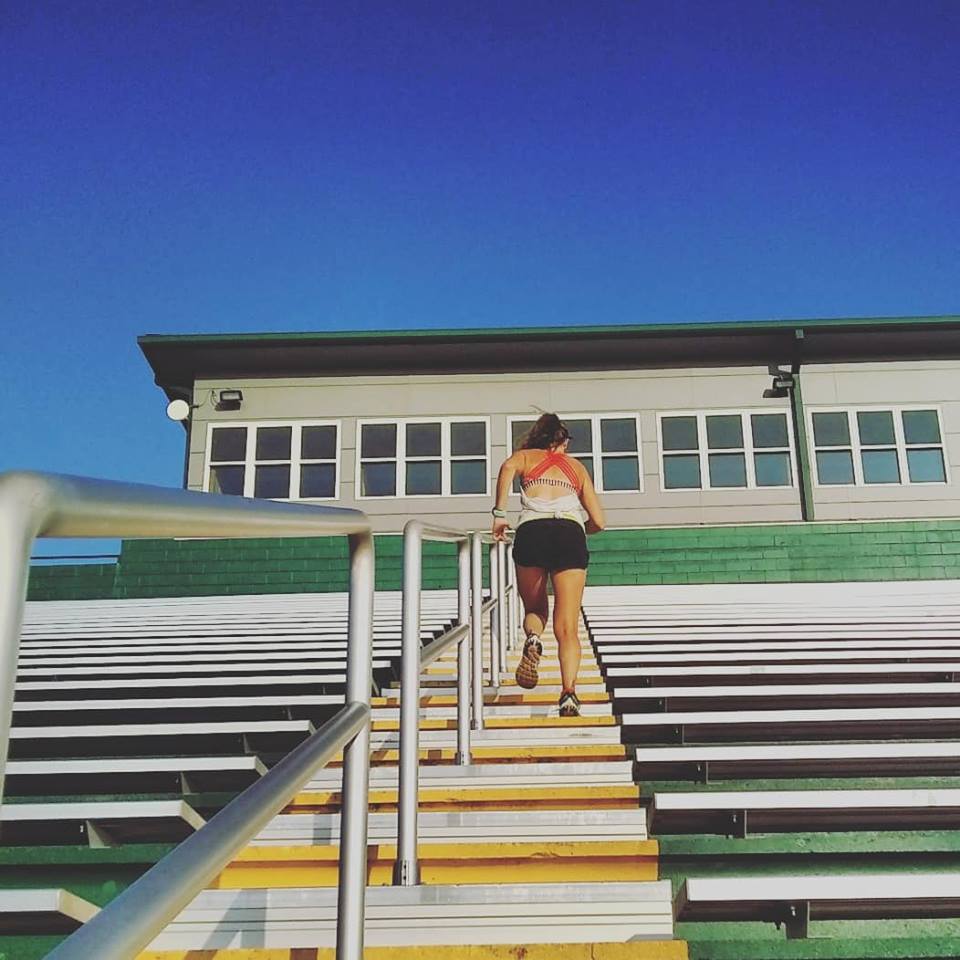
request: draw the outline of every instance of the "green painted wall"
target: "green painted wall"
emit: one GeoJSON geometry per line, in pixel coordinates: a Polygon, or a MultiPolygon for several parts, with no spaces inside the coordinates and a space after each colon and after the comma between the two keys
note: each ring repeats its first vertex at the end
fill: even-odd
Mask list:
{"type": "MultiPolygon", "coordinates": [[[[931,579],[960,578],[960,520],[946,520],[727,526],[609,531],[591,538],[590,584],[652,584],[931,579]]],[[[142,540],[124,542],[118,565],[32,567],[29,597],[36,600],[344,591],[347,586],[347,544],[343,538],[196,541],[142,540]]],[[[424,554],[424,586],[429,589],[454,588],[456,575],[453,545],[427,543],[424,554]]],[[[377,589],[399,589],[402,578],[401,537],[377,536],[377,589]]]]}
{"type": "Polygon", "coordinates": [[[32,600],[54,600],[99,599],[114,597],[114,581],[117,565],[113,563],[103,564],[40,565],[31,565],[28,597],[32,600]]]}

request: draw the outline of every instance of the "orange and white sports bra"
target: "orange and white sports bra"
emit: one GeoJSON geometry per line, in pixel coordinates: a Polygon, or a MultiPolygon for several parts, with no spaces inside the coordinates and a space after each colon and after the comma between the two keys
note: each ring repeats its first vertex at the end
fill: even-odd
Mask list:
{"type": "Polygon", "coordinates": [[[520,478],[521,513],[517,524],[539,519],[569,519],[583,526],[585,521],[585,514],[581,506],[580,497],[583,487],[582,479],[568,456],[558,451],[548,451],[545,456],[520,478]],[[566,488],[569,492],[553,497],[532,497],[528,492],[529,487],[544,485],[566,488]],[[561,478],[542,476],[553,466],[565,475],[561,478]]]}

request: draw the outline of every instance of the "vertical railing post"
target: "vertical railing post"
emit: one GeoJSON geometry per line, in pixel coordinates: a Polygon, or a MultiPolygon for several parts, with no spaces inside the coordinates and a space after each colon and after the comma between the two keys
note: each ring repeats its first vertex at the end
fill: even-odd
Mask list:
{"type": "Polygon", "coordinates": [[[394,866],[394,884],[404,886],[419,885],[419,866],[417,856],[417,842],[420,684],[421,656],[420,627],[422,524],[414,519],[406,524],[404,531],[402,598],[402,650],[400,716],[400,743],[397,859],[394,866]]]}
{"type": "MultiPolygon", "coordinates": [[[[458,672],[457,677],[457,749],[456,762],[461,765],[469,765],[471,761],[470,732],[470,712],[471,678],[470,668],[472,637],[469,633],[459,640],[457,647],[458,672]]],[[[458,556],[458,623],[463,624],[469,622],[471,615],[471,550],[469,540],[465,538],[457,544],[458,556]]]]}
{"type": "Polygon", "coordinates": [[[508,650],[512,651],[516,648],[518,630],[517,607],[517,582],[515,566],[513,560],[513,547],[512,543],[506,546],[506,567],[508,584],[511,588],[508,598],[508,621],[509,625],[508,638],[508,650]]]}
{"type": "MultiPolygon", "coordinates": [[[[364,928],[367,861],[369,766],[371,724],[369,720],[343,750],[343,767],[336,960],[362,960],[364,952],[364,928]]],[[[372,534],[368,532],[349,536],[350,561],[346,697],[347,703],[359,702],[369,706],[371,702],[374,582],[374,547],[372,534]]]]}
{"type": "Polygon", "coordinates": [[[3,796],[4,781],[15,692],[19,647],[29,575],[29,560],[32,543],[38,532],[46,511],[44,505],[39,503],[36,493],[16,478],[5,478],[0,486],[0,801],[3,796]]]}
{"type": "Polygon", "coordinates": [[[482,610],[483,600],[482,573],[482,542],[479,533],[472,533],[470,537],[471,565],[471,647],[472,657],[471,672],[472,694],[471,700],[472,712],[472,726],[474,730],[482,730],[484,725],[483,720],[483,652],[482,648],[483,634],[482,610]]]}
{"type": "MultiPolygon", "coordinates": [[[[492,686],[499,688],[501,679],[500,654],[500,611],[499,606],[495,601],[490,612],[490,681],[492,686]]],[[[489,545],[489,568],[490,598],[496,601],[498,599],[499,565],[498,561],[499,557],[498,543],[494,542],[489,545]]]]}
{"type": "MultiPolygon", "coordinates": [[[[497,601],[498,619],[499,663],[501,672],[505,672],[507,663],[507,654],[509,634],[509,619],[506,601],[506,544],[500,540],[497,544],[497,601]]],[[[501,679],[498,675],[497,685],[499,686],[501,679]]]]}

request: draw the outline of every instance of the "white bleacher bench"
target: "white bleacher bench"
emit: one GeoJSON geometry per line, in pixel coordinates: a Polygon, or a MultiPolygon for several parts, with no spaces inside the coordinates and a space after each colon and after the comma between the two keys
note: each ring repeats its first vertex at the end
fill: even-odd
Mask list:
{"type": "Polygon", "coordinates": [[[101,793],[144,792],[169,792],[169,785],[175,782],[184,794],[243,789],[266,773],[266,767],[257,756],[241,756],[185,757],[20,761],[10,761],[7,765],[5,786],[8,795],[39,795],[52,793],[82,795],[101,793]]]}
{"type": "Polygon", "coordinates": [[[25,936],[69,933],[99,913],[99,907],[64,889],[21,889],[17,890],[0,890],[0,934],[25,936]]]}
{"type": "Polygon", "coordinates": [[[632,688],[615,687],[612,694],[613,699],[626,710],[640,704],[665,711],[708,710],[722,705],[722,709],[757,709],[795,706],[805,709],[809,706],[874,705],[878,706],[883,704],[912,706],[960,704],[960,684],[951,682],[863,683],[842,683],[772,684],[632,688]]]}
{"type": "Polygon", "coordinates": [[[87,755],[102,756],[139,754],[155,749],[159,743],[163,750],[182,752],[187,744],[194,746],[198,753],[219,752],[234,753],[287,752],[315,731],[314,725],[308,720],[246,720],[188,723],[129,724],[121,722],[111,725],[81,725],[38,727],[13,727],[9,736],[12,759],[38,759],[43,756],[87,755]]]}
{"type": "Polygon", "coordinates": [[[960,818],[960,789],[921,789],[849,790],[824,790],[782,791],[778,790],[682,793],[656,793],[650,810],[652,831],[658,834],[675,833],[714,833],[743,837],[753,833],[811,830],[885,830],[954,827],[960,818]]]}
{"type": "Polygon", "coordinates": [[[0,808],[0,827],[4,843],[8,845],[66,842],[61,838],[85,837],[91,847],[103,847],[132,842],[152,843],[163,842],[178,842],[204,825],[205,819],[183,800],[147,801],[130,800],[126,801],[78,801],[66,803],[39,803],[5,804],[0,808]]]}
{"type": "Polygon", "coordinates": [[[859,663],[741,664],[674,666],[609,667],[606,672],[608,679],[622,685],[624,695],[629,696],[634,688],[682,686],[687,687],[705,686],[716,682],[718,678],[728,677],[738,683],[763,683],[772,678],[792,679],[823,676],[855,678],[861,681],[880,682],[889,681],[892,675],[927,676],[943,682],[956,682],[960,677],[960,660],[947,659],[933,662],[859,663]]]}
{"type": "Polygon", "coordinates": [[[132,713],[169,710],[182,710],[197,711],[232,708],[270,707],[280,709],[296,707],[313,708],[336,706],[344,703],[344,694],[318,694],[310,695],[266,696],[248,697],[231,696],[223,697],[161,698],[20,701],[14,703],[14,717],[19,718],[29,714],[108,711],[129,718],[132,713]]]}
{"type": "MultiPolygon", "coordinates": [[[[369,887],[366,894],[365,945],[377,946],[557,943],[671,939],[672,931],[670,881],[630,883],[594,883],[476,884],[451,886],[369,887]]],[[[205,950],[268,947],[331,947],[335,943],[337,890],[333,888],[292,888],[288,889],[207,890],[202,893],[149,945],[151,950],[191,950],[201,941],[205,950]]]]}
{"type": "Polygon", "coordinates": [[[960,706],[928,707],[889,707],[879,708],[854,708],[786,710],[696,711],[689,712],[624,714],[622,718],[626,742],[682,743],[729,739],[758,741],[812,739],[831,740],[881,738],[894,729],[903,737],[957,736],[960,732],[960,706]]]}
{"type": "Polygon", "coordinates": [[[960,874],[869,874],[859,873],[850,875],[738,878],[687,878],[677,896],[674,913],[677,921],[766,921],[784,925],[788,939],[807,937],[810,921],[837,920],[960,917],[960,874]]]}
{"type": "MultiPolygon", "coordinates": [[[[498,843],[555,840],[559,838],[566,842],[591,841],[647,840],[645,810],[538,810],[534,817],[527,811],[441,812],[421,811],[418,820],[418,835],[420,842],[457,843],[498,843]]],[[[340,814],[287,814],[276,817],[250,844],[257,846],[326,845],[339,843],[340,814]]],[[[369,814],[368,842],[372,844],[394,844],[397,837],[397,813],[388,812],[369,814]]]]}
{"type": "Polygon", "coordinates": [[[790,775],[799,776],[874,776],[896,774],[930,775],[937,774],[960,775],[960,742],[922,742],[895,741],[883,743],[825,743],[764,745],[736,744],[719,746],[637,747],[634,755],[640,779],[689,779],[707,783],[713,778],[730,779],[737,777],[790,775]]]}

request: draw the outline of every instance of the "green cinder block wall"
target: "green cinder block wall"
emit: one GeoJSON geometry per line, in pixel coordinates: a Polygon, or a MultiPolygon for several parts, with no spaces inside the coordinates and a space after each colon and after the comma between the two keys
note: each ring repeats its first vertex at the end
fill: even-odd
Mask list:
{"type": "MultiPolygon", "coordinates": [[[[868,581],[960,578],[960,519],[664,528],[608,531],[590,538],[591,561],[588,579],[589,585],[868,581]]],[[[225,541],[124,540],[118,564],[32,567],[28,598],[32,600],[193,596],[344,591],[347,587],[347,544],[344,538],[287,538],[225,541]]],[[[425,543],[422,580],[427,590],[456,587],[455,547],[449,544],[425,543]]],[[[399,590],[402,576],[402,539],[397,535],[376,536],[377,589],[399,590]]]]}

